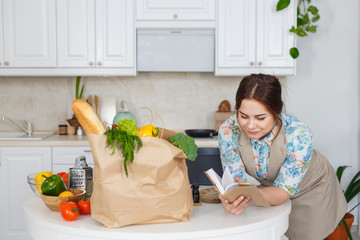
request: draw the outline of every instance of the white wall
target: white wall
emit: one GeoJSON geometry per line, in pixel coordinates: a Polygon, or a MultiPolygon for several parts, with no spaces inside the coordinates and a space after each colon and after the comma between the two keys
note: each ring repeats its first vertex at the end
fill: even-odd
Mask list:
{"type": "MultiPolygon", "coordinates": [[[[344,187],[359,168],[359,121],[360,39],[360,4],[358,0],[339,1],[335,0],[318,1],[321,18],[318,31],[315,35],[297,40],[301,56],[297,61],[297,75],[293,77],[281,78],[285,91],[286,111],[297,116],[308,124],[313,131],[314,137],[314,146],[327,157],[335,169],[340,165],[349,165],[353,168],[345,170],[347,174],[343,182],[344,187]]],[[[126,99],[133,109],[140,106],[147,106],[164,118],[166,128],[175,129],[198,128],[213,128],[215,124],[214,119],[214,113],[222,100],[228,99],[233,107],[236,89],[241,78],[237,77],[216,77],[211,73],[141,73],[136,77],[113,77],[109,78],[101,77],[94,78],[86,77],[86,94],[96,94],[100,96],[116,96],[119,100],[126,99]]],[[[16,119],[28,119],[35,123],[35,129],[48,130],[56,130],[58,124],[64,123],[69,113],[69,106],[74,97],[74,90],[75,78],[65,77],[0,77],[0,115],[16,119]]],[[[8,130],[14,128],[0,121],[0,130],[8,130]]],[[[357,200],[352,202],[350,206],[354,205],[357,200]]]]}

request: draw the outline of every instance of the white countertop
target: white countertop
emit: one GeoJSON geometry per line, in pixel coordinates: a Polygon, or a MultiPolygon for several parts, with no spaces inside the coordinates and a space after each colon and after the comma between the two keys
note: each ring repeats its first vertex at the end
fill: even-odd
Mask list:
{"type": "Polygon", "coordinates": [[[125,240],[154,239],[159,240],[203,239],[212,240],[231,239],[254,240],[266,239],[269,240],[280,240],[288,227],[288,219],[291,209],[291,204],[290,199],[280,206],[268,207],[248,206],[243,213],[237,216],[229,213],[225,211],[221,204],[208,204],[204,203],[200,206],[194,206],[189,222],[185,222],[161,224],[128,226],[119,228],[107,228],[103,227],[89,215],[80,215],[77,220],[70,222],[63,220],[59,212],[52,212],[45,206],[40,198],[33,196],[26,200],[23,206],[25,212],[28,232],[34,240],[48,240],[50,235],[52,239],[65,239],[78,240],[89,239],[106,240],[110,239],[125,240]]]}
{"type": "MultiPolygon", "coordinates": [[[[46,138],[42,140],[0,140],[0,147],[43,147],[47,146],[51,147],[62,146],[66,147],[67,146],[79,146],[77,147],[86,146],[90,146],[88,141],[87,136],[79,136],[57,135],[57,134],[46,138]]],[[[195,142],[198,147],[218,147],[218,141],[217,136],[213,138],[195,138],[195,142]]]]}

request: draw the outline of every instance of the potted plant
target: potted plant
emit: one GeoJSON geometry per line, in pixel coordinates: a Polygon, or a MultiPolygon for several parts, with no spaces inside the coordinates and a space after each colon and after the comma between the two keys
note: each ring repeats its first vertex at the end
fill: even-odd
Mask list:
{"type": "MultiPolygon", "coordinates": [[[[82,99],[84,89],[85,85],[85,83],[83,83],[80,89],[81,76],[77,76],[76,78],[75,89],[75,99],[82,99]]],[[[75,127],[75,131],[79,128],[80,124],[78,121],[74,113],[73,116],[71,119],[67,119],[67,122],[73,127],[75,127]]]]}
{"type": "MultiPolygon", "coordinates": [[[[352,223],[354,220],[354,215],[350,213],[353,211],[358,205],[359,207],[360,202],[359,202],[348,212],[346,213],[333,233],[332,233],[325,239],[330,240],[346,240],[348,239],[352,240],[352,235],[351,237],[350,231],[352,223]]],[[[355,197],[359,195],[360,189],[360,170],[352,179],[349,184],[346,188],[344,192],[344,195],[347,202],[348,203],[355,197]]],[[[344,171],[348,166],[339,166],[336,173],[338,178],[339,182],[341,181],[341,178],[344,171]]]]}

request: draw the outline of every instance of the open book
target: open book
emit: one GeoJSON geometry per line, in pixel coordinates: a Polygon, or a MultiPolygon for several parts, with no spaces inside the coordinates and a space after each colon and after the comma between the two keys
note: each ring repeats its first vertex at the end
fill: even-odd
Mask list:
{"type": "Polygon", "coordinates": [[[204,172],[205,173],[214,186],[218,189],[221,194],[223,195],[231,202],[235,201],[239,196],[248,196],[251,200],[251,204],[262,206],[270,207],[270,205],[255,185],[244,183],[235,183],[228,167],[226,167],[223,174],[222,179],[212,168],[204,172]]]}

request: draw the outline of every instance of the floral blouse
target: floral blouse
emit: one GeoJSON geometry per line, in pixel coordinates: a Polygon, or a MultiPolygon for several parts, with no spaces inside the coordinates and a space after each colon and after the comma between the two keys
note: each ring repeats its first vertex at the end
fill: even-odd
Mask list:
{"type": "MultiPolygon", "coordinates": [[[[305,175],[313,149],[312,140],[312,134],[310,129],[302,122],[295,117],[282,112],[281,116],[287,144],[285,146],[288,150],[285,161],[280,169],[277,177],[273,184],[273,186],[279,187],[288,192],[291,196],[297,193],[298,191],[297,187],[305,175]]],[[[219,141],[220,155],[223,167],[228,166],[234,177],[238,177],[245,181],[245,168],[243,163],[235,148],[240,146],[238,141],[240,133],[240,127],[236,115],[232,115],[219,127],[219,141]]],[[[266,180],[268,171],[268,164],[270,152],[273,140],[278,130],[276,126],[269,134],[262,139],[250,139],[254,156],[254,165],[257,176],[266,180]]]]}

